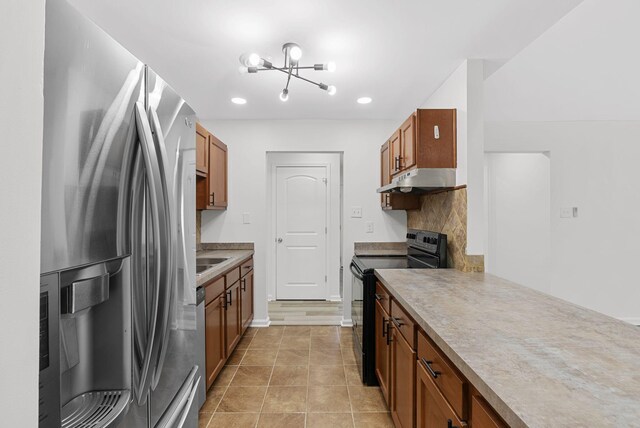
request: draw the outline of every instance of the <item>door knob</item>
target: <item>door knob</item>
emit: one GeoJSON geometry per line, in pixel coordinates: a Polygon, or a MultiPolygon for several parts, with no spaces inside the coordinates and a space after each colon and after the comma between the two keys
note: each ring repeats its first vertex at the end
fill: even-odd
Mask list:
{"type": "Polygon", "coordinates": [[[278,243],[282,243],[283,241],[283,239],[282,238],[278,238],[277,241],[278,243]]]}

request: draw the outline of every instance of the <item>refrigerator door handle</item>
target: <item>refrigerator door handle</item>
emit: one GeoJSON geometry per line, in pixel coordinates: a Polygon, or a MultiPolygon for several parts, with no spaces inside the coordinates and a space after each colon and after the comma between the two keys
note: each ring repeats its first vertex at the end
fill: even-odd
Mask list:
{"type": "Polygon", "coordinates": [[[159,202],[163,196],[162,191],[158,186],[160,179],[160,171],[155,149],[153,147],[153,136],[142,103],[137,102],[135,106],[136,125],[137,127],[147,183],[151,216],[154,249],[154,253],[158,255],[154,258],[155,263],[147,268],[152,270],[151,278],[153,278],[151,314],[148,319],[150,327],[139,380],[137,387],[136,396],[139,405],[146,403],[147,393],[152,380],[151,363],[157,353],[158,345],[157,322],[160,303],[159,291],[163,280],[162,269],[163,263],[157,261],[162,260],[163,254],[166,250],[166,236],[163,236],[163,225],[167,225],[159,202]]]}
{"type": "Polygon", "coordinates": [[[156,387],[160,378],[168,347],[170,328],[170,310],[174,296],[175,285],[177,277],[177,271],[175,251],[177,247],[177,239],[174,222],[175,214],[173,191],[169,187],[167,182],[170,172],[168,166],[168,159],[163,135],[158,116],[155,110],[150,108],[150,122],[156,154],[159,162],[160,180],[165,218],[164,228],[166,243],[165,259],[161,262],[164,269],[165,277],[161,284],[163,288],[160,293],[161,299],[160,304],[158,328],[160,333],[158,337],[159,344],[158,355],[152,381],[152,390],[156,387]]]}
{"type": "Polygon", "coordinates": [[[181,428],[184,424],[189,412],[197,391],[197,387],[201,379],[200,377],[196,378],[198,371],[198,367],[196,364],[192,369],[173,399],[155,426],[155,428],[181,428]]]}

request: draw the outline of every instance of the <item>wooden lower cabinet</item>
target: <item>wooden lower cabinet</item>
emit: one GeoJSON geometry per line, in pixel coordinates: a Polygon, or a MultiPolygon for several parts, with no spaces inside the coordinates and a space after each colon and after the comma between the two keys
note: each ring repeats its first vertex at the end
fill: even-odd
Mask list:
{"type": "Polygon", "coordinates": [[[240,279],[241,297],[241,323],[242,333],[244,333],[250,324],[253,318],[253,280],[254,274],[252,270],[240,279]]]}
{"type": "Polygon", "coordinates": [[[454,411],[433,381],[432,376],[422,364],[419,360],[415,365],[417,373],[416,383],[417,425],[418,428],[433,428],[437,427],[448,428],[461,428],[468,425],[459,419],[454,411]]]}
{"type": "Polygon", "coordinates": [[[413,428],[415,421],[415,387],[416,353],[412,347],[402,335],[400,331],[395,324],[390,323],[390,329],[388,334],[391,334],[391,384],[390,388],[391,400],[391,415],[396,428],[413,428]]]}
{"type": "Polygon", "coordinates": [[[240,281],[237,281],[227,289],[226,292],[226,343],[227,356],[233,352],[241,337],[241,312],[240,289],[240,281]]]}
{"type": "Polygon", "coordinates": [[[504,423],[501,419],[486,402],[481,396],[473,395],[471,401],[471,410],[472,408],[471,424],[472,428],[507,428],[508,425],[504,423]]]}
{"type": "Polygon", "coordinates": [[[382,393],[388,406],[390,404],[389,388],[390,374],[390,341],[388,340],[389,316],[379,301],[376,301],[375,306],[375,371],[380,387],[382,393]]]}
{"type": "Polygon", "coordinates": [[[221,294],[206,305],[205,310],[206,375],[207,389],[213,384],[213,382],[223,367],[226,359],[225,332],[224,326],[225,324],[225,295],[221,294]]]}
{"type": "Polygon", "coordinates": [[[222,275],[208,282],[205,286],[205,342],[207,389],[210,388],[229,357],[235,349],[241,338],[253,319],[253,258],[244,262],[242,266],[251,266],[251,270],[243,269],[239,266],[234,267],[222,275]],[[225,284],[232,284],[225,289],[225,284]],[[245,274],[240,278],[241,271],[245,274]]]}

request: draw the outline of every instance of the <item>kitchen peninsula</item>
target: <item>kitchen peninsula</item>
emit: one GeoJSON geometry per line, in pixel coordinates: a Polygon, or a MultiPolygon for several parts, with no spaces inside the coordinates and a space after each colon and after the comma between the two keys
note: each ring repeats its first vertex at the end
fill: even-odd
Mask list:
{"type": "MultiPolygon", "coordinates": [[[[476,394],[481,396],[510,427],[579,426],[637,426],[640,413],[640,329],[626,323],[488,274],[466,273],[451,269],[421,270],[376,270],[376,277],[389,294],[392,302],[403,309],[407,318],[396,324],[402,326],[415,324],[413,341],[418,343],[416,364],[419,372],[425,362],[436,384],[444,379],[430,361],[420,361],[420,347],[422,342],[435,344],[462,378],[460,391],[470,390],[474,393],[459,392],[449,406],[455,410],[457,402],[463,414],[468,414],[476,394]]],[[[389,320],[395,321],[393,311],[389,320]]],[[[476,413],[472,408],[471,421],[476,413]]],[[[441,393],[447,397],[446,387],[441,393]]]]}

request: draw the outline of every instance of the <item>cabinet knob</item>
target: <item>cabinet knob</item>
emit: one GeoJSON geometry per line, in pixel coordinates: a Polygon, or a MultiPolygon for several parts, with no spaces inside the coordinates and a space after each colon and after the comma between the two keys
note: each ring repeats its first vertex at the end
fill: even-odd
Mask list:
{"type": "Polygon", "coordinates": [[[282,238],[278,238],[277,241],[278,243],[282,243],[283,241],[283,239],[282,238]]]}

